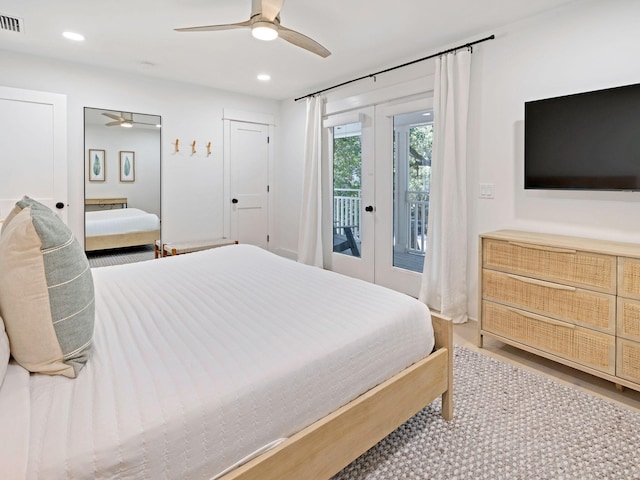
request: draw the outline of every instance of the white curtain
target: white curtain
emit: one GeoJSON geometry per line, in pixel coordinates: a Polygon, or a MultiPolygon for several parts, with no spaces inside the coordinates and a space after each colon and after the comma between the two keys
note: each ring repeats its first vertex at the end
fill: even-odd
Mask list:
{"type": "Polygon", "coordinates": [[[455,324],[467,321],[467,195],[466,174],[467,152],[467,126],[471,55],[471,51],[467,49],[439,57],[436,61],[434,100],[434,133],[426,253],[419,299],[430,307],[452,318],[455,324]]]}
{"type": "Polygon", "coordinates": [[[301,206],[300,225],[298,240],[298,262],[323,268],[322,218],[321,138],[322,118],[322,110],[323,100],[319,97],[315,96],[307,98],[307,113],[305,135],[305,148],[303,190],[301,206]]]}

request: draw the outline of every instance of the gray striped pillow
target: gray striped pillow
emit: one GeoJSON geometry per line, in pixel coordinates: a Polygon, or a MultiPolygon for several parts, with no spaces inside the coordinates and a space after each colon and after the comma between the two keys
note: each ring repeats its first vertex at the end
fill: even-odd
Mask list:
{"type": "Polygon", "coordinates": [[[63,222],[47,207],[32,199],[25,197],[16,204],[22,210],[13,218],[0,237],[0,313],[3,317],[10,343],[11,353],[17,362],[30,371],[49,374],[59,374],[74,378],[87,361],[91,350],[95,314],[93,280],[88,261],[80,244],[63,222]]]}

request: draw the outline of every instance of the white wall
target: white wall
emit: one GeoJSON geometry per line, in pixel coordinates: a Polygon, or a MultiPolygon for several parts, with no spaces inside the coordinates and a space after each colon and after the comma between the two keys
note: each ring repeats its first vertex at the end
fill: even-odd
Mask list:
{"type": "MultiPolygon", "coordinates": [[[[85,140],[86,150],[93,149],[105,150],[105,180],[100,182],[90,181],[85,173],[85,197],[90,198],[100,198],[123,197],[128,198],[128,207],[141,209],[160,216],[160,180],[160,130],[148,128],[122,128],[118,126],[108,127],[103,125],[87,124],[85,128],[85,140]],[[134,182],[120,182],[120,151],[134,151],[134,182]]],[[[90,161],[85,152],[85,172],[90,161]]],[[[106,122],[111,119],[104,117],[106,122]]]]}
{"type": "MultiPolygon", "coordinates": [[[[525,101],[640,82],[639,50],[640,40],[640,2],[633,0],[584,0],[531,19],[487,32],[496,34],[496,39],[475,47],[472,62],[472,83],[469,131],[469,251],[468,255],[469,313],[471,318],[477,317],[478,234],[500,228],[511,228],[634,242],[640,241],[640,193],[523,191],[523,126],[525,101]],[[479,199],[479,183],[495,184],[495,200],[479,199]]],[[[279,165],[279,171],[286,171],[287,179],[301,178],[305,106],[282,103],[282,122],[287,140],[279,165]]],[[[287,199],[281,201],[281,216],[289,226],[297,226],[299,211],[300,181],[296,185],[287,185],[287,199]]],[[[297,249],[297,227],[289,232],[283,232],[280,242],[284,249],[297,249]]],[[[371,90],[371,84],[361,81],[357,87],[363,92],[371,90]]],[[[461,39],[460,44],[483,36],[479,34],[473,38],[461,39]]],[[[416,72],[406,72],[408,81],[416,72]]]]}
{"type": "Polygon", "coordinates": [[[17,54],[0,50],[0,85],[11,87],[67,94],[68,104],[69,224],[76,236],[84,238],[83,219],[84,140],[83,110],[85,106],[121,111],[130,111],[162,116],[162,199],[163,239],[173,241],[223,236],[223,153],[222,146],[223,132],[222,109],[228,108],[250,112],[271,114],[278,118],[278,102],[182,83],[151,79],[142,75],[135,75],[32,56],[17,54]],[[207,158],[205,144],[212,141],[212,155],[207,158]],[[196,140],[197,155],[191,155],[190,143],[196,140]],[[173,143],[180,139],[180,153],[174,153],[173,143]]]}
{"type": "MultiPolygon", "coordinates": [[[[470,250],[469,254],[470,316],[477,317],[477,296],[478,234],[500,228],[509,228],[632,242],[640,242],[640,192],[568,192],[524,190],[523,160],[524,156],[524,101],[539,99],[635,83],[640,83],[640,69],[638,61],[640,38],[640,2],[633,0],[610,0],[606,2],[592,0],[577,2],[551,13],[495,31],[497,38],[477,50],[473,57],[469,153],[470,163],[470,250]],[[495,200],[478,199],[478,183],[495,183],[495,200]]],[[[594,120],[594,135],[598,123],[594,120]]]]}

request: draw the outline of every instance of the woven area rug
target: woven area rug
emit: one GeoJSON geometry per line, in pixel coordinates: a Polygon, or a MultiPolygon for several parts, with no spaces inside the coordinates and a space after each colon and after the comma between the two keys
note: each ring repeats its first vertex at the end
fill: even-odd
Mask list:
{"type": "Polygon", "coordinates": [[[154,259],[155,257],[154,247],[145,245],[146,246],[140,246],[117,249],[101,251],[89,252],[86,253],[91,268],[113,265],[125,264],[154,259]]]}
{"type": "Polygon", "coordinates": [[[626,409],[538,375],[456,345],[454,353],[454,420],[447,422],[440,415],[440,400],[435,401],[337,475],[333,480],[396,479],[554,479],[640,479],[640,414],[626,409]]]}

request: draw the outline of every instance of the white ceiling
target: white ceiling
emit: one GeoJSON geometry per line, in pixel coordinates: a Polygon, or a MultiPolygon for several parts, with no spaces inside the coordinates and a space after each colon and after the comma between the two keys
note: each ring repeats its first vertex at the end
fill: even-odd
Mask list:
{"type": "Polygon", "coordinates": [[[281,23],[312,38],[330,50],[332,55],[324,59],[279,39],[272,42],[255,40],[248,29],[212,32],[178,33],[173,28],[238,22],[248,20],[251,9],[250,0],[1,0],[0,13],[24,19],[24,34],[0,31],[0,49],[38,55],[191,83],[274,99],[293,98],[356,77],[435,53],[443,47],[493,33],[492,29],[558,7],[577,0],[288,0],[281,11],[281,23]],[[60,34],[67,30],[83,33],[86,42],[77,43],[64,39],[60,34]],[[266,83],[256,80],[257,73],[271,74],[271,81],[266,83]]]}

